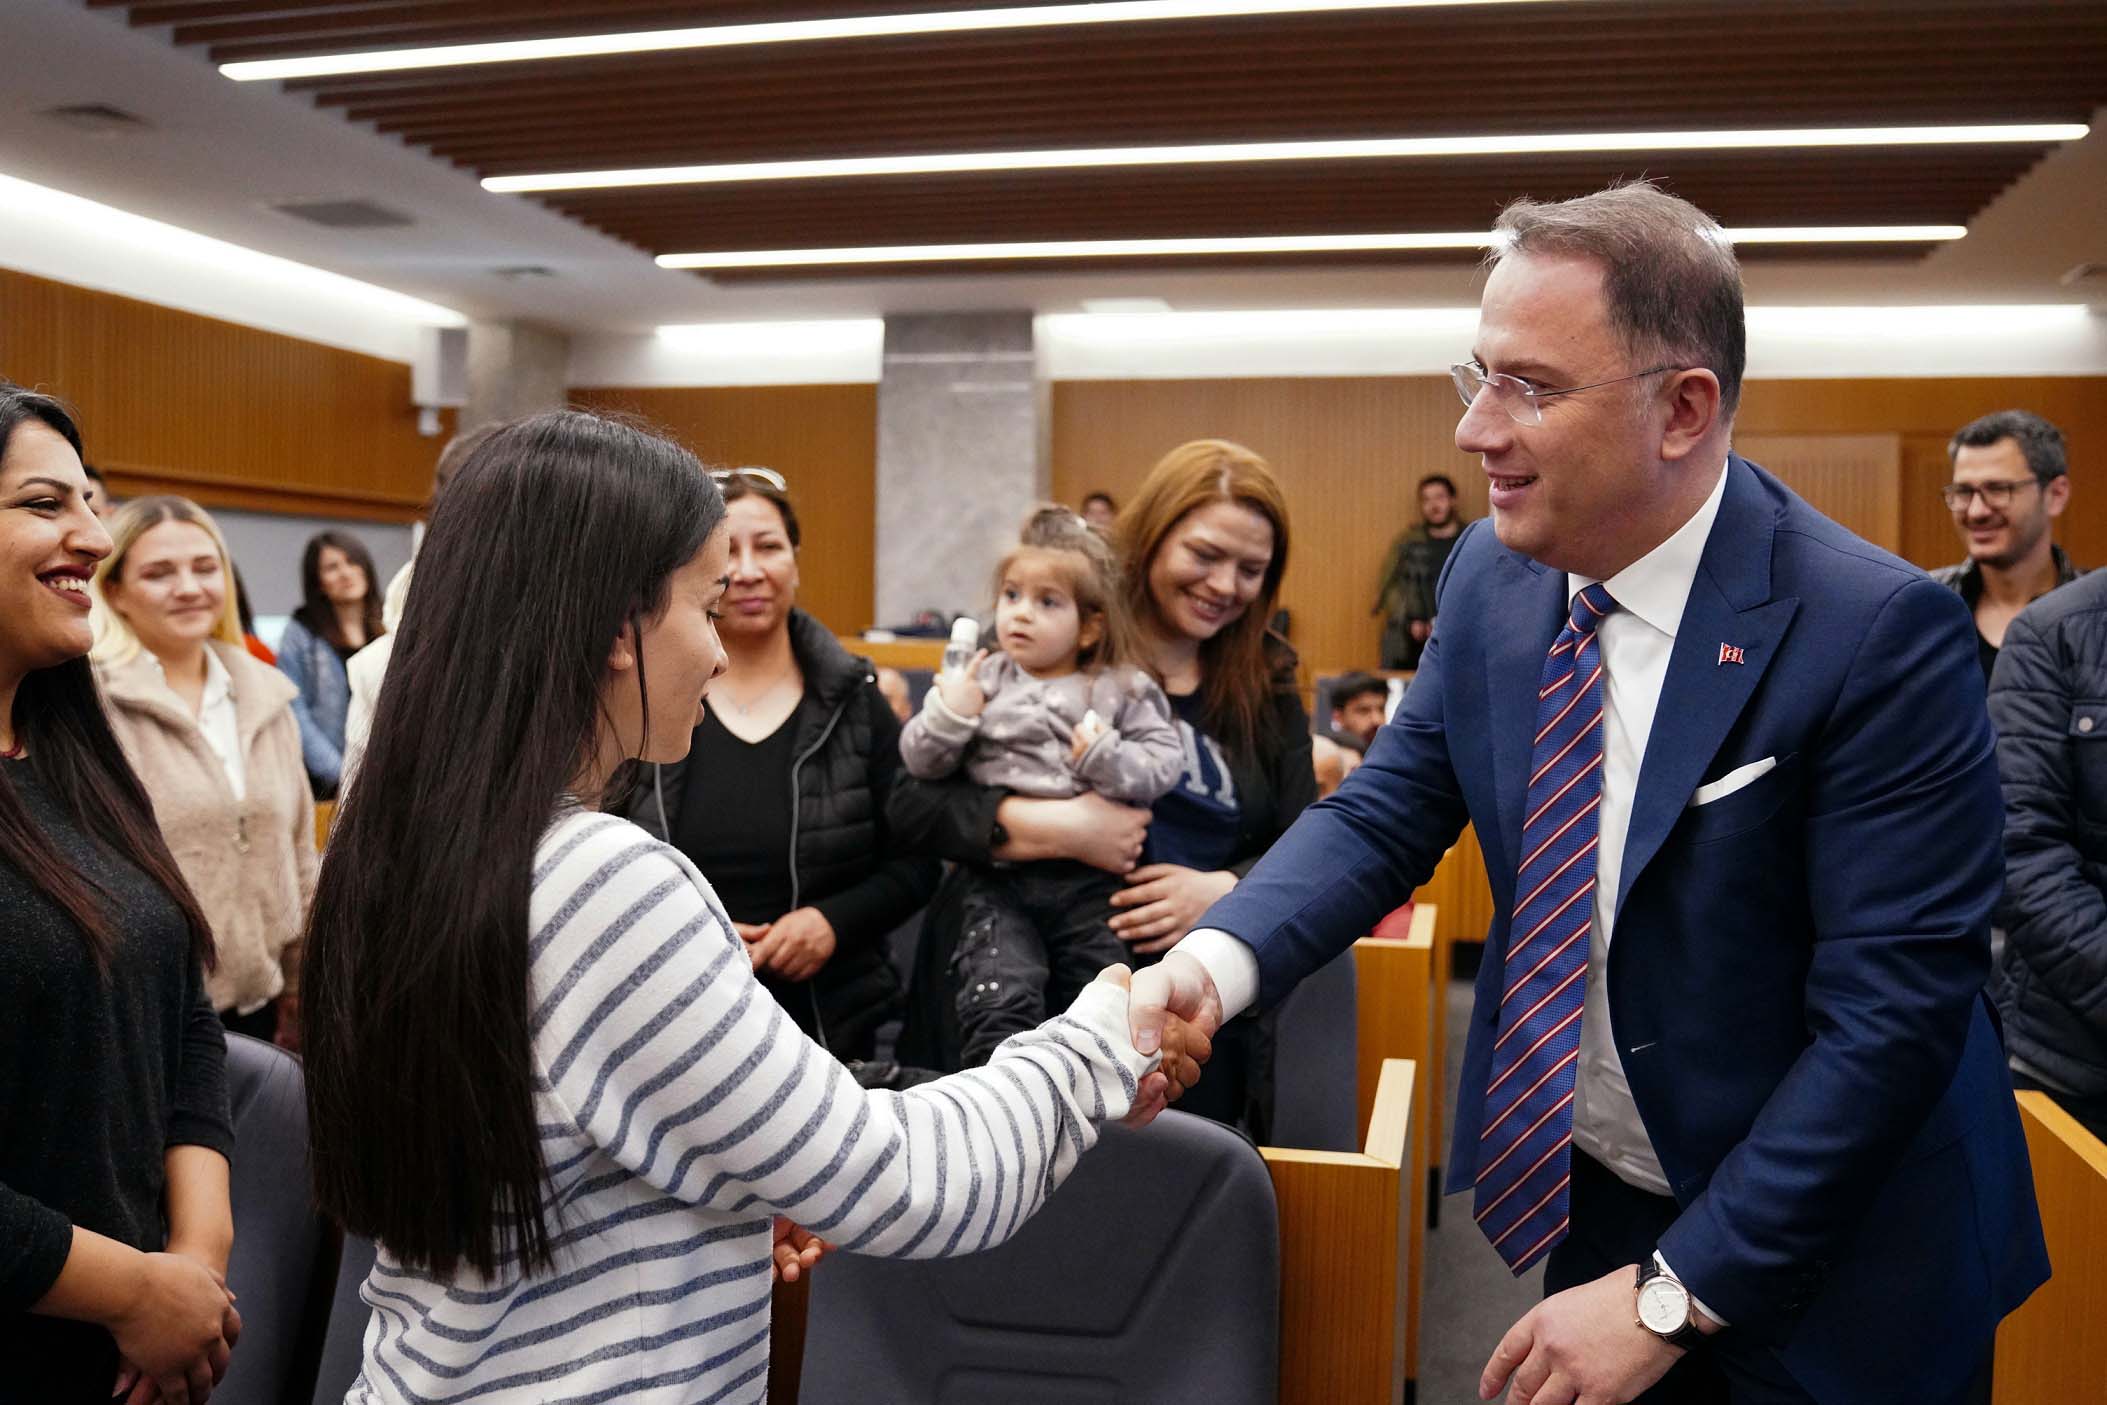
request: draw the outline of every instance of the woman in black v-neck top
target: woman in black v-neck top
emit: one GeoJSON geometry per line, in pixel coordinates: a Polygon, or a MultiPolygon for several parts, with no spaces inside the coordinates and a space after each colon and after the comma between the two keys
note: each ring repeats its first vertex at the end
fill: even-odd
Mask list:
{"type": "Polygon", "coordinates": [[[0,934],[0,1248],[0,1349],[7,1363],[0,1398],[48,1405],[109,1400],[119,1385],[178,1403],[203,1398],[224,1372],[241,1326],[223,1282],[232,1235],[227,1158],[232,1148],[221,1032],[202,980],[211,934],[154,823],[151,807],[109,727],[86,656],[91,640],[85,582],[111,543],[92,510],[77,429],[58,403],[0,381],[0,934]]]}

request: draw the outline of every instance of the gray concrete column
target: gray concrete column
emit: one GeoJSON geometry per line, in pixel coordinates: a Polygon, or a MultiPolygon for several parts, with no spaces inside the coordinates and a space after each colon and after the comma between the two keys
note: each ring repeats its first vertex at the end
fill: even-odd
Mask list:
{"type": "Polygon", "coordinates": [[[467,342],[467,396],[457,422],[463,430],[488,422],[503,421],[562,407],[567,403],[569,338],[563,333],[520,322],[477,322],[470,323],[467,342]]]}
{"type": "Polygon", "coordinates": [[[878,400],[875,612],[879,625],[901,623],[923,608],[978,614],[992,605],[991,573],[1031,508],[1050,493],[1045,390],[1037,373],[1032,313],[1014,312],[888,316],[878,400]]]}

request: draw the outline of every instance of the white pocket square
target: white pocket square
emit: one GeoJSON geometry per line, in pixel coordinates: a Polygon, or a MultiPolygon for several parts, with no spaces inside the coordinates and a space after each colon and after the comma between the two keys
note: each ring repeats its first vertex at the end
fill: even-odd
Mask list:
{"type": "Polygon", "coordinates": [[[1693,808],[1711,803],[1739,791],[1777,767],[1777,757],[1771,756],[1739,767],[1716,780],[1700,786],[1693,794],[1688,806],[1693,808]]]}

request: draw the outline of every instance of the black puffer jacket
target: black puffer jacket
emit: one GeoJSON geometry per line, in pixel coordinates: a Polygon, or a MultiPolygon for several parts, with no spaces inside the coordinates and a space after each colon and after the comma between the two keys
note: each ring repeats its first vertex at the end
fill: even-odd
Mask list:
{"type": "Polygon", "coordinates": [[[2056,590],[2027,607],[2008,627],[1991,684],[1988,704],[1996,730],[2005,809],[2007,886],[1999,920],[2009,935],[1991,984],[2014,1063],[2040,1081],[2085,1098],[2107,1097],[2107,572],[2095,572],[2056,590]]]}
{"type": "MultiPolygon", "coordinates": [[[[836,932],[837,952],[811,981],[794,983],[762,977],[794,1020],[842,1058],[868,1057],[873,1033],[899,1010],[899,982],[884,952],[884,937],[929,901],[940,874],[936,861],[903,855],[891,839],[885,811],[899,768],[899,724],[878,689],[870,662],[851,654],[812,616],[794,609],[788,621],[791,646],[805,681],[805,692],[793,717],[792,828],[785,841],[792,872],[792,907],[811,905],[825,916],[836,932]]],[[[661,839],[678,832],[685,762],[647,768],[623,809],[628,816],[661,839]]]]}

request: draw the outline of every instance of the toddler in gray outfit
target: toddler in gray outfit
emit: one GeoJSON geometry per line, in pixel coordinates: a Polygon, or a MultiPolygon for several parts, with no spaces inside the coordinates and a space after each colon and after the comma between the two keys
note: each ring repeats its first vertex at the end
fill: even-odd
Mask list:
{"type": "MultiPolygon", "coordinates": [[[[975,782],[1031,797],[1068,798],[1090,789],[1120,803],[1147,806],[1178,783],[1185,764],[1183,745],[1161,686],[1137,666],[1116,560],[1104,540],[1063,507],[1035,512],[1017,546],[999,566],[995,629],[1000,654],[982,650],[960,674],[941,676],[901,733],[901,754],[910,775],[940,779],[963,767],[975,782]]],[[[962,1055],[966,1067],[982,1063],[1007,1036],[1039,1025],[1049,1008],[1060,1009],[1105,966],[1128,958],[1109,926],[1112,896],[1123,884],[1118,876],[1072,861],[969,865],[953,926],[934,935],[953,951],[962,1055]]]]}

